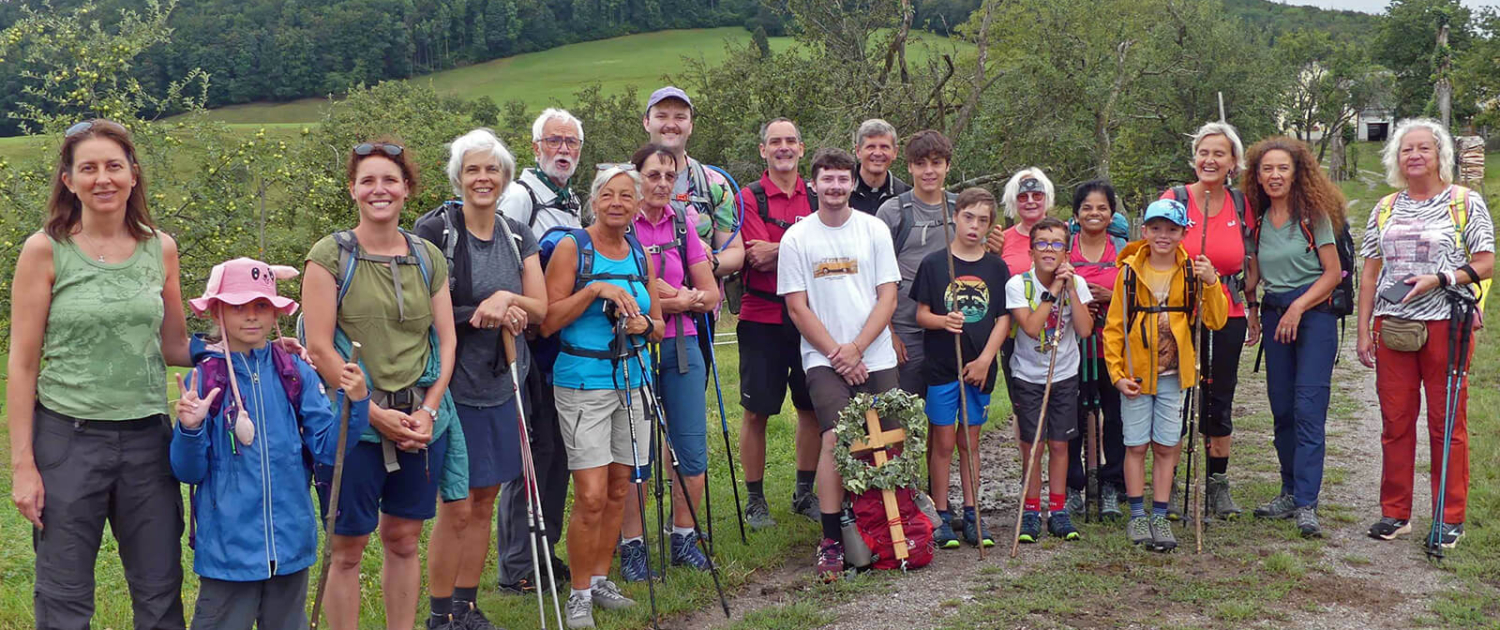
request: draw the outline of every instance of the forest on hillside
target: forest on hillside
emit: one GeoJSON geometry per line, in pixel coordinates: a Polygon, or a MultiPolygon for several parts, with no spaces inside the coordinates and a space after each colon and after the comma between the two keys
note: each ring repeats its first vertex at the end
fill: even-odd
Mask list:
{"type": "MultiPolygon", "coordinates": [[[[351,88],[579,42],[666,29],[741,26],[773,36],[788,34],[793,21],[784,0],[178,0],[166,24],[174,31],[170,41],[143,52],[133,63],[132,75],[152,91],[161,92],[173,81],[198,68],[209,76],[206,107],[344,94],[351,88]]],[[[1229,0],[1224,12],[1244,20],[1256,36],[1269,38],[1297,28],[1315,28],[1344,41],[1373,31],[1378,16],[1282,5],[1266,0],[1229,0]]],[[[29,10],[62,11],[93,5],[90,14],[106,28],[118,23],[121,9],[145,12],[156,0],[52,0],[41,2],[0,1],[0,30],[20,19],[29,10]]],[[[913,26],[947,35],[970,18],[980,0],[915,0],[913,26]]],[[[18,59],[0,60],[0,93],[21,95],[26,67],[18,59]]],[[[17,121],[0,114],[0,137],[21,132],[17,121]]],[[[0,103],[0,112],[14,112],[14,102],[0,103]]]]}

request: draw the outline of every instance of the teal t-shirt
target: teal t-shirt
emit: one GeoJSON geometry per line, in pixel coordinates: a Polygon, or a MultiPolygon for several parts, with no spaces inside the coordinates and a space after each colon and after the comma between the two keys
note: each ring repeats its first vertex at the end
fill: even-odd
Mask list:
{"type": "Polygon", "coordinates": [[[1334,243],[1334,234],[1327,216],[1314,222],[1313,234],[1316,247],[1309,250],[1307,239],[1297,221],[1289,219],[1279,228],[1268,217],[1262,222],[1258,245],[1258,259],[1262,281],[1267,293],[1286,292],[1306,286],[1316,281],[1323,271],[1316,248],[1334,243]]]}

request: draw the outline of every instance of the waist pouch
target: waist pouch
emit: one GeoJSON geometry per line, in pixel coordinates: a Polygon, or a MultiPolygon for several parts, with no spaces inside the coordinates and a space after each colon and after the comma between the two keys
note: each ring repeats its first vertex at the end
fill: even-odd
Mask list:
{"type": "Polygon", "coordinates": [[[1380,341],[1389,349],[1401,352],[1417,352],[1425,345],[1428,335],[1427,322],[1388,316],[1383,319],[1380,335],[1380,341]]]}

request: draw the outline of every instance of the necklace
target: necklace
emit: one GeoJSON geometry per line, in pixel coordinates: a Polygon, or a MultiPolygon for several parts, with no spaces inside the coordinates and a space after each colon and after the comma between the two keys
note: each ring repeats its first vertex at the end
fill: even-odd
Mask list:
{"type": "Polygon", "coordinates": [[[88,244],[90,248],[98,252],[95,257],[96,261],[103,263],[106,259],[103,248],[98,245],[94,240],[81,230],[77,233],[83,237],[88,244]]]}

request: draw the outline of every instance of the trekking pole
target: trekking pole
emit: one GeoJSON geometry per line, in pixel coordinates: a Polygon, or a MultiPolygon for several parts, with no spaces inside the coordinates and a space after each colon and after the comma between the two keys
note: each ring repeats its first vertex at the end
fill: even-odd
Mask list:
{"type": "Polygon", "coordinates": [[[1100,498],[1100,456],[1097,451],[1100,446],[1100,433],[1094,423],[1097,412],[1094,407],[1095,399],[1091,392],[1098,393],[1098,368],[1094,364],[1094,347],[1095,335],[1083,339],[1083,385],[1089,390],[1082,390],[1083,406],[1085,413],[1085,422],[1088,422],[1083,439],[1083,462],[1085,478],[1083,482],[1083,520],[1094,523],[1100,498]]]}
{"type": "MultiPolygon", "coordinates": [[[[322,604],[330,571],[332,547],[330,538],[334,535],[337,519],[343,469],[346,458],[345,453],[348,443],[348,429],[351,412],[351,401],[346,391],[342,401],[339,430],[336,445],[336,451],[327,507],[326,526],[326,535],[328,539],[325,544],[322,556],[322,565],[316,591],[309,627],[314,630],[319,626],[322,604]]],[[[362,345],[358,342],[351,342],[351,350],[349,362],[359,364],[362,345]]]]}
{"type": "MultiPolygon", "coordinates": [[[[959,414],[963,440],[967,451],[969,464],[966,470],[961,470],[961,475],[968,475],[975,500],[975,522],[980,544],[977,545],[980,561],[984,560],[986,556],[983,520],[978,508],[979,488],[979,476],[978,457],[973,438],[970,434],[970,421],[967,405],[966,384],[963,379],[964,361],[962,347],[962,332],[953,335],[953,339],[958,376],[959,414]]],[[[956,273],[952,250],[953,228],[947,194],[944,190],[942,194],[943,204],[943,224],[948,245],[945,249],[949,284],[956,281],[956,273]]]]}
{"type": "MultiPolygon", "coordinates": [[[[663,464],[664,458],[662,446],[664,438],[664,429],[652,422],[650,431],[651,437],[651,453],[652,461],[647,463],[654,469],[655,479],[654,487],[658,520],[658,543],[660,552],[658,558],[660,565],[659,579],[665,584],[668,560],[668,546],[667,534],[670,530],[668,524],[669,514],[670,492],[664,492],[666,483],[663,464]],[[664,494],[668,497],[664,502],[664,494]]],[[[644,383],[651,373],[642,366],[642,378],[644,383]]],[[[643,536],[648,530],[644,519],[642,523],[643,536]]],[[[650,401],[643,399],[643,404],[649,408],[650,401]]],[[[649,537],[645,541],[649,546],[649,537]]],[[[650,578],[648,562],[648,580],[650,578]]]]}
{"type": "MultiPolygon", "coordinates": [[[[727,618],[731,617],[726,597],[721,585],[719,572],[712,555],[712,548],[702,536],[703,532],[696,514],[688,488],[681,471],[680,463],[666,428],[666,419],[656,394],[649,382],[643,379],[643,387],[642,400],[646,401],[645,412],[648,418],[654,417],[664,440],[664,449],[661,460],[670,455],[672,469],[680,485],[693,526],[694,531],[705,552],[705,557],[708,563],[711,576],[723,610],[727,618]]],[[[635,358],[644,371],[644,360],[637,354],[635,358]]]]}
{"type": "MultiPolygon", "coordinates": [[[[624,381],[623,397],[627,415],[627,423],[632,452],[632,482],[636,487],[639,513],[644,534],[647,522],[645,505],[646,494],[641,473],[640,447],[633,417],[633,408],[629,378],[629,366],[628,355],[636,351],[631,345],[626,329],[626,318],[622,316],[615,316],[615,339],[613,351],[614,361],[621,369],[624,381]]],[[[650,541],[643,541],[643,549],[646,556],[647,575],[646,579],[650,604],[651,625],[653,629],[660,630],[654,581],[650,575],[650,541]]],[[[612,303],[606,301],[606,314],[614,314],[612,303]]],[[[644,369],[641,378],[645,379],[644,369]]]]}
{"type": "Polygon", "coordinates": [[[511,378],[517,400],[517,416],[524,489],[527,499],[527,516],[534,576],[539,610],[540,628],[547,630],[544,599],[540,587],[542,580],[539,548],[547,551],[547,574],[559,630],[564,627],[561,612],[554,569],[550,560],[551,545],[546,532],[545,518],[541,508],[541,499],[523,404],[520,400],[521,386],[519,379],[515,336],[502,332],[502,340],[506,354],[509,358],[511,378]]]}
{"type": "MultiPolygon", "coordinates": [[[[718,406],[720,422],[725,445],[725,451],[728,462],[731,485],[735,500],[735,508],[742,544],[748,545],[748,540],[746,535],[745,524],[738,488],[733,452],[730,442],[729,430],[725,413],[725,409],[716,360],[716,352],[713,344],[709,342],[709,360],[712,371],[714,385],[718,406]]],[[[708,319],[706,313],[703,318],[708,319]]],[[[710,525],[712,520],[710,515],[710,525]]],[[[705,489],[707,484],[705,480],[705,489]]]]}
{"type": "Polygon", "coordinates": [[[1451,303],[1448,348],[1448,372],[1445,387],[1445,408],[1442,459],[1437,490],[1434,494],[1432,523],[1426,547],[1427,556],[1434,559],[1443,559],[1442,538],[1445,527],[1446,491],[1453,435],[1463,382],[1466,376],[1468,348],[1472,333],[1472,309],[1457,296],[1449,295],[1451,303]]]}
{"type": "MultiPolygon", "coordinates": [[[[1025,499],[1032,477],[1036,475],[1040,457],[1040,446],[1053,384],[1053,377],[1061,334],[1062,321],[1059,317],[1059,330],[1050,342],[1050,356],[1044,391],[1031,449],[1028,454],[1018,504],[1012,548],[1010,554],[1011,559],[1017,557],[1020,543],[1020,531],[1025,505],[1025,499]]],[[[1064,291],[1063,295],[1059,297],[1055,308],[1062,309],[1066,307],[1068,292],[1064,291]]],[[[1045,337],[1045,323],[1043,333],[1045,337]]]]}

